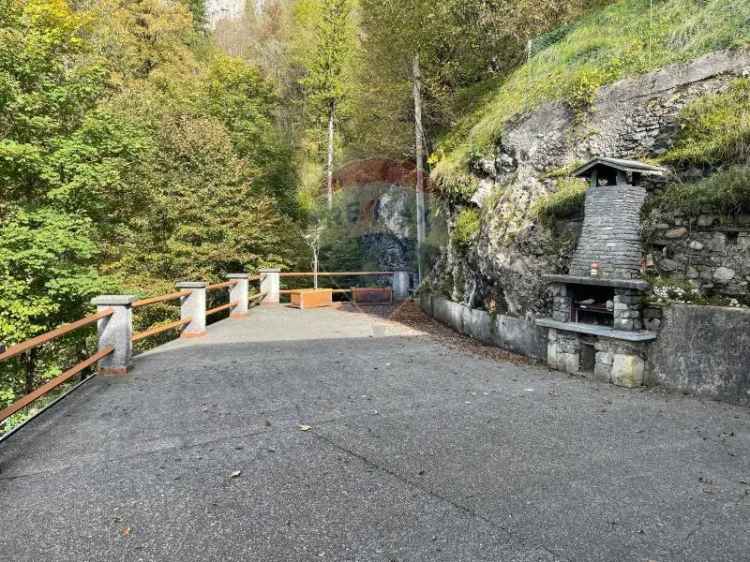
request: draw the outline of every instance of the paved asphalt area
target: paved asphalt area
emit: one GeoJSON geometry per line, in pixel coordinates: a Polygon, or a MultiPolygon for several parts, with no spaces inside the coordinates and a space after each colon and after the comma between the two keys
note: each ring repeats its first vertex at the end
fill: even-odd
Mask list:
{"type": "Polygon", "coordinates": [[[0,559],[10,561],[204,560],[271,561],[619,561],[750,560],[750,410],[656,391],[628,391],[571,377],[539,367],[497,362],[451,349],[431,337],[372,316],[339,310],[304,311],[270,306],[254,310],[248,319],[222,321],[202,340],[174,342],[140,357],[131,376],[93,380],[0,446],[0,559]]]}

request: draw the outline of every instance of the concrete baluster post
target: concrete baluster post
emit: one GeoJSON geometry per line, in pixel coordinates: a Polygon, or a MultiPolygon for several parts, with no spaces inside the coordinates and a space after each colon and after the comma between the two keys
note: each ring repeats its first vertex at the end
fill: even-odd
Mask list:
{"type": "Polygon", "coordinates": [[[410,276],[408,272],[401,271],[399,272],[394,272],[392,279],[392,287],[393,297],[395,301],[402,301],[409,298],[410,276]]]}
{"type": "Polygon", "coordinates": [[[109,316],[98,321],[98,347],[100,351],[109,347],[113,348],[113,352],[98,362],[98,372],[103,375],[126,375],[132,364],[133,349],[132,340],[133,333],[132,310],[132,305],[138,298],[131,295],[106,295],[94,298],[91,302],[96,305],[98,313],[109,308],[114,312],[109,316]]]}
{"type": "Polygon", "coordinates": [[[266,293],[263,304],[278,304],[280,301],[280,269],[265,269],[260,271],[261,279],[261,293],[266,293]]]}
{"type": "Polygon", "coordinates": [[[177,289],[181,291],[190,291],[190,294],[181,298],[181,319],[185,320],[192,319],[183,329],[181,337],[186,338],[200,337],[206,334],[206,302],[207,284],[203,282],[183,282],[176,285],[177,289]]]}
{"type": "Polygon", "coordinates": [[[249,274],[230,274],[226,277],[231,281],[236,281],[235,285],[231,287],[229,297],[230,303],[235,302],[236,304],[230,309],[230,318],[242,318],[248,315],[249,308],[249,274]]]}

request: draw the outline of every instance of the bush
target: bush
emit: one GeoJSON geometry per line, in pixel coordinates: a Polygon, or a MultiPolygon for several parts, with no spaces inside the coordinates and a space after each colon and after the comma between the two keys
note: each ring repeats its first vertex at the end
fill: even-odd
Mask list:
{"type": "Polygon", "coordinates": [[[651,209],[656,208],[662,211],[673,212],[678,211],[694,217],[707,211],[729,216],[750,212],[750,166],[745,165],[732,167],[717,173],[703,180],[692,183],[677,183],[669,185],[665,190],[654,196],[645,209],[646,214],[651,209]]]}
{"type": "Polygon", "coordinates": [[[556,191],[540,198],[536,200],[532,207],[532,214],[536,216],[543,224],[549,224],[553,222],[557,219],[564,219],[573,217],[583,213],[587,188],[587,182],[577,179],[566,179],[558,181],[556,191]]]}
{"type": "Polygon", "coordinates": [[[439,195],[447,200],[458,202],[467,202],[476,192],[479,186],[477,179],[469,175],[461,174],[460,175],[440,177],[433,185],[436,191],[439,195]]]}
{"type": "Polygon", "coordinates": [[[741,79],[734,82],[726,92],[702,97],[689,105],[681,112],[679,121],[682,128],[674,148],[662,158],[662,161],[674,164],[712,165],[729,161],[745,161],[750,154],[750,79],[741,79]]]}
{"type": "Polygon", "coordinates": [[[453,239],[461,248],[467,248],[479,233],[481,220],[479,209],[472,207],[461,209],[457,218],[453,233],[453,239]]]}

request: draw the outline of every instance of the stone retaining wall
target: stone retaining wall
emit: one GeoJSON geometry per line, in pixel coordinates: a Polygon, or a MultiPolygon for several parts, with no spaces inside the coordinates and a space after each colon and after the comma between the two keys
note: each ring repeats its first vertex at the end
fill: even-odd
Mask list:
{"type": "MultiPolygon", "coordinates": [[[[645,385],[650,386],[660,385],[670,389],[695,395],[750,406],[750,310],[719,307],[684,305],[673,305],[663,309],[661,316],[661,329],[657,340],[648,344],[638,344],[602,339],[595,343],[595,366],[592,379],[632,387],[631,381],[621,379],[618,373],[645,372],[645,385]]],[[[482,310],[472,309],[442,297],[421,295],[420,306],[429,315],[462,334],[537,361],[547,362],[548,331],[522,319],[501,315],[492,315],[482,310]]],[[[579,358],[577,354],[578,344],[571,339],[570,357],[550,357],[558,369],[579,375],[579,358]]],[[[559,332],[555,336],[564,338],[566,334],[559,332]]]]}
{"type": "Polygon", "coordinates": [[[750,215],[741,215],[730,222],[716,215],[705,214],[692,219],[681,216],[662,217],[663,222],[656,224],[648,234],[647,250],[655,263],[656,271],[663,277],[680,281],[689,281],[703,291],[709,291],[730,296],[747,296],[750,290],[750,215]]]}
{"type": "Polygon", "coordinates": [[[534,323],[526,320],[504,315],[492,315],[485,311],[470,308],[442,297],[423,295],[420,298],[420,306],[427,314],[458,332],[489,345],[493,345],[536,361],[546,361],[547,345],[547,334],[546,329],[537,327],[534,323]]]}
{"type": "Polygon", "coordinates": [[[730,308],[686,305],[673,305],[663,310],[661,329],[658,339],[649,348],[647,368],[647,383],[663,385],[669,388],[711,398],[736,403],[750,405],[750,311],[730,308]]]}

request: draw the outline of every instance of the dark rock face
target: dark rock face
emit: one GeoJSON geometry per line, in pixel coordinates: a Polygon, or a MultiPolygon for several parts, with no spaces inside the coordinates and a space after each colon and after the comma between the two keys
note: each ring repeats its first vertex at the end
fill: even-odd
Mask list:
{"type": "Polygon", "coordinates": [[[650,347],[647,372],[648,382],[707,397],[742,404],[750,404],[750,311],[706,306],[674,305],[664,309],[658,343],[650,347]],[[721,349],[717,353],[717,342],[721,342],[721,349]]]}
{"type": "Polygon", "coordinates": [[[381,271],[411,271],[413,267],[413,258],[415,250],[415,240],[399,236],[395,233],[389,232],[378,232],[360,236],[360,246],[363,251],[365,262],[376,264],[381,271]]]}
{"type": "Polygon", "coordinates": [[[223,20],[233,21],[242,18],[245,12],[246,6],[250,1],[255,5],[255,0],[206,0],[205,6],[206,14],[206,19],[210,29],[214,29],[219,22],[223,20]]]}

